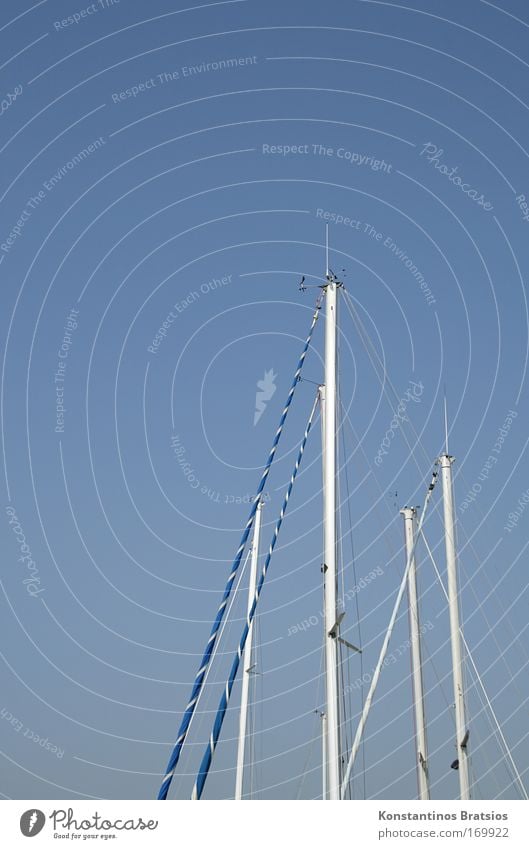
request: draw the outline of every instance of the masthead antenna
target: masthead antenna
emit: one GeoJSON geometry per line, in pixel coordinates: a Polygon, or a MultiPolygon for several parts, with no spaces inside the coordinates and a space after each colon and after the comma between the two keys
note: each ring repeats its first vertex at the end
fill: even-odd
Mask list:
{"type": "Polygon", "coordinates": [[[329,277],[330,270],[329,269],[329,227],[327,222],[326,225],[326,277],[329,277]]]}
{"type": "Polygon", "coordinates": [[[445,434],[445,453],[448,457],[448,424],[447,407],[446,388],[445,384],[444,391],[444,412],[445,434]]]}

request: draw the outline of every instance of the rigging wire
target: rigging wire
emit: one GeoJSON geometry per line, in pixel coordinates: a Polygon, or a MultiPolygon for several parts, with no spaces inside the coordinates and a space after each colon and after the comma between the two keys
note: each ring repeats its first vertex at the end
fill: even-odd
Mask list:
{"type": "MultiPolygon", "coordinates": [[[[447,706],[446,711],[449,715],[452,722],[455,724],[453,714],[453,701],[452,704],[447,706]]],[[[415,771],[415,765],[409,771],[400,773],[399,780],[402,780],[415,771]]],[[[370,769],[375,769],[384,761],[385,756],[378,761],[376,761],[370,765],[370,769]]],[[[388,790],[388,788],[392,787],[393,783],[383,788],[372,798],[376,798],[388,790]]],[[[508,722],[517,711],[524,707],[528,699],[527,698],[507,719],[508,722]]],[[[443,744],[430,753],[430,756],[436,756],[443,748],[445,744],[443,744]]],[[[529,732],[523,736],[519,742],[521,744],[529,734],[529,732]]],[[[438,780],[436,783],[431,785],[432,791],[439,782],[438,780]]],[[[502,755],[502,759],[495,764],[496,767],[500,762],[503,763],[504,759],[502,755]]],[[[403,747],[404,743],[401,743],[396,750],[403,747]]],[[[441,712],[436,719],[440,719],[443,715],[441,712]]],[[[401,717],[405,714],[403,711],[397,718],[401,717]]],[[[500,696],[503,690],[496,695],[500,696]]],[[[450,677],[448,673],[445,677],[446,678],[450,677]]],[[[430,695],[426,692],[426,696],[430,695]]]]}
{"type": "MultiPolygon", "coordinates": [[[[346,702],[345,679],[345,672],[349,667],[347,656],[344,650],[344,647],[339,641],[337,646],[338,662],[339,690],[339,695],[341,702],[341,709],[340,728],[343,733],[341,741],[342,749],[339,754],[340,762],[343,762],[344,755],[348,750],[349,746],[346,702]]],[[[345,562],[343,548],[342,502],[340,485],[338,482],[337,489],[338,496],[337,503],[337,537],[339,553],[338,557],[340,586],[338,600],[339,606],[338,615],[345,611],[345,580],[344,576],[345,570],[345,562]]],[[[338,399],[337,409],[339,409],[339,394],[338,399]]],[[[336,430],[340,433],[339,425],[336,430]]],[[[339,469],[339,462],[336,467],[339,469]]]]}
{"type": "MultiPolygon", "coordinates": [[[[498,779],[497,772],[494,768],[489,758],[487,750],[484,746],[484,742],[477,728],[473,727],[473,737],[477,738],[477,746],[473,745],[474,758],[479,752],[488,767],[487,774],[491,773],[499,794],[503,791],[498,779]]],[[[473,689],[481,705],[479,713],[485,713],[489,725],[494,731],[490,716],[487,712],[486,706],[481,692],[477,686],[476,679],[472,677],[472,684],[469,690],[469,697],[473,689]]],[[[476,775],[474,765],[472,762],[470,766],[472,774],[472,786],[478,793],[481,797],[481,792],[479,786],[479,781],[476,775]]],[[[501,747],[499,747],[502,761],[502,765],[505,769],[509,779],[512,783],[513,776],[506,763],[501,747]]]]}
{"type": "Polygon", "coordinates": [[[510,685],[512,685],[518,696],[522,699],[522,693],[517,683],[515,675],[511,668],[499,643],[495,632],[496,628],[500,621],[504,619],[510,623],[510,619],[507,618],[507,611],[503,607],[501,618],[492,625],[483,609],[484,602],[494,594],[494,589],[483,599],[479,599],[468,577],[466,582],[470,584],[473,596],[477,603],[476,611],[478,609],[486,624],[487,628],[486,634],[491,637],[498,651],[497,661],[502,660],[508,672],[510,685]]]}
{"type": "MultiPolygon", "coordinates": [[[[452,722],[455,727],[455,721],[453,713],[453,701],[450,706],[445,698],[447,706],[447,712],[452,722]]],[[[524,707],[528,699],[526,698],[513,714],[507,717],[507,721],[519,710],[524,707]]],[[[401,773],[399,780],[405,778],[413,772],[414,768],[404,773],[401,773]]],[[[393,783],[383,788],[377,795],[378,796],[385,792],[393,786],[393,783]]],[[[502,754],[500,761],[497,761],[493,768],[494,768],[500,763],[506,766],[504,757],[502,754]]],[[[437,755],[441,751],[442,747],[438,747],[434,752],[430,752],[430,756],[437,755]]],[[[383,759],[379,761],[372,764],[372,768],[376,768],[379,764],[383,762],[383,759]]],[[[525,737],[529,735],[529,733],[523,736],[519,742],[520,745],[524,741],[525,737]]],[[[431,785],[431,790],[440,782],[438,781],[431,785]]],[[[504,691],[502,690],[497,694],[499,698],[499,696],[504,691]]],[[[509,785],[510,786],[516,782],[512,780],[509,785]]],[[[441,714],[436,718],[441,718],[442,714],[441,714]]],[[[491,738],[488,737],[485,742],[486,742],[491,738]]],[[[479,713],[476,717],[476,719],[479,718],[479,713]]],[[[443,692],[442,685],[440,690],[443,692]]],[[[398,748],[402,748],[402,745],[398,748]]],[[[425,695],[428,696],[428,693],[425,695]]],[[[469,765],[472,767],[472,764],[469,765]]],[[[433,660],[432,663],[433,666],[433,660]]]]}
{"type": "MultiPolygon", "coordinates": [[[[381,383],[382,389],[391,406],[391,401],[385,387],[386,381],[393,393],[398,400],[398,396],[387,374],[385,364],[381,359],[369,336],[355,307],[350,294],[344,289],[346,297],[344,300],[355,325],[363,342],[374,370],[381,383]],[[374,354],[382,371],[383,379],[379,374],[371,353],[369,347],[374,354]]],[[[414,435],[417,445],[426,457],[427,455],[423,445],[413,425],[410,420],[410,427],[414,435]]],[[[465,533],[467,540],[466,544],[470,546],[471,550],[478,561],[477,554],[471,538],[465,533]]],[[[413,455],[413,450],[410,445],[406,436],[404,429],[399,421],[399,426],[408,447],[413,455]]],[[[467,584],[470,584],[474,596],[476,599],[476,593],[471,582],[467,577],[467,584]]],[[[497,648],[500,649],[495,636],[489,626],[490,631],[493,635],[497,648]]],[[[466,664],[464,664],[463,673],[466,674],[466,664]]],[[[465,641],[465,648],[468,653],[468,647],[465,641]]],[[[461,471],[460,473],[464,483],[464,478],[461,471]]],[[[504,653],[500,653],[500,657],[504,657],[504,653]]],[[[507,668],[509,666],[504,658],[507,668]]],[[[482,610],[482,615],[486,618],[482,610]]],[[[481,604],[479,608],[481,611],[481,604]]]]}
{"type": "MultiPolygon", "coordinates": [[[[297,793],[296,800],[300,799],[302,791],[307,775],[314,771],[308,768],[314,745],[318,738],[321,742],[324,731],[323,726],[323,715],[319,708],[314,711],[315,716],[314,719],[319,718],[320,733],[317,735],[315,730],[312,731],[309,746],[309,751],[306,758],[305,763],[297,793]]],[[[320,697],[322,690],[324,659],[324,646],[322,641],[320,656],[320,666],[317,680],[318,680],[316,695],[316,703],[320,704],[320,697]]]]}
{"type": "MultiPolygon", "coordinates": [[[[345,615],[345,583],[346,561],[344,553],[344,530],[343,515],[345,507],[342,492],[340,473],[344,470],[346,482],[346,505],[348,510],[349,522],[347,535],[351,541],[353,574],[356,586],[356,577],[352,536],[351,498],[349,490],[343,416],[343,405],[341,397],[341,337],[338,333],[337,346],[337,416],[338,456],[342,447],[343,463],[338,462],[337,467],[338,485],[337,483],[338,501],[337,519],[338,529],[339,555],[341,589],[340,587],[341,610],[345,615]]],[[[352,705],[351,687],[346,688],[346,680],[350,686],[351,676],[351,658],[348,649],[340,642],[338,646],[340,685],[340,690],[342,705],[342,717],[341,726],[343,730],[342,750],[340,754],[341,764],[345,763],[345,759],[349,750],[353,716],[352,705]],[[349,712],[347,708],[349,702],[349,712]]],[[[348,785],[347,792],[352,799],[352,786],[348,785]]],[[[360,659],[362,654],[360,649],[360,659]]]]}
{"type": "MultiPolygon", "coordinates": [[[[372,478],[378,487],[380,498],[380,502],[385,504],[392,520],[394,519],[391,509],[384,497],[385,493],[371,464],[360,439],[348,414],[346,409],[343,408],[344,419],[349,426],[352,435],[365,460],[370,473],[369,477],[372,478]]],[[[397,558],[397,552],[384,533],[382,518],[379,512],[378,502],[376,500],[373,504],[374,511],[381,530],[380,534],[383,538],[389,554],[389,563],[397,558]]]]}
{"type": "MultiPolygon", "coordinates": [[[[345,612],[345,563],[343,547],[342,500],[341,494],[340,475],[341,470],[340,463],[336,464],[337,515],[338,557],[338,580],[340,584],[338,598],[339,609],[337,615],[345,612]]],[[[340,770],[344,760],[344,752],[347,753],[349,745],[348,735],[347,714],[345,687],[345,673],[349,668],[349,663],[344,651],[344,646],[338,642],[337,649],[339,684],[339,696],[341,700],[341,709],[340,729],[343,733],[339,755],[340,761],[340,770]]],[[[341,406],[340,395],[341,337],[338,333],[337,343],[336,394],[336,412],[337,416],[336,429],[338,436],[338,458],[341,432],[341,424],[339,418],[340,404],[341,406]]]]}
{"type": "MultiPolygon", "coordinates": [[[[358,584],[356,565],[356,561],[352,528],[351,495],[350,491],[347,458],[345,435],[345,431],[341,430],[342,437],[341,441],[344,460],[344,474],[347,498],[346,501],[348,513],[349,527],[349,536],[351,548],[351,560],[353,579],[353,586],[356,588],[358,584]]],[[[354,596],[359,648],[363,648],[363,642],[359,602],[359,593],[355,591],[354,596]]],[[[365,749],[365,740],[363,737],[362,742],[362,773],[363,799],[366,800],[366,772],[365,749]]],[[[363,679],[364,671],[364,663],[363,652],[359,652],[360,668],[360,703],[363,704],[364,698],[364,683],[363,679]]],[[[348,685],[350,715],[352,720],[352,690],[351,681],[349,675],[348,685]]],[[[344,409],[340,393],[340,403],[342,418],[344,418],[344,409]]]]}
{"type": "Polygon", "coordinates": [[[258,728],[263,729],[263,703],[264,669],[262,642],[262,633],[261,616],[257,613],[254,622],[255,646],[254,654],[255,658],[255,672],[252,676],[252,685],[250,689],[251,703],[251,734],[250,763],[250,798],[260,799],[260,789],[262,785],[262,735],[258,732],[258,728]],[[257,744],[259,748],[259,757],[257,751],[257,744]]]}
{"type": "Polygon", "coordinates": [[[301,775],[296,798],[299,801],[306,779],[309,772],[308,766],[317,740],[321,740],[322,718],[321,712],[318,709],[314,710],[314,715],[311,730],[309,749],[306,757],[304,766],[301,775]],[[318,734],[318,725],[320,729],[318,734]]]}
{"type": "MultiPolygon", "coordinates": [[[[350,418],[344,410],[346,420],[356,441],[362,452],[374,479],[377,484],[381,494],[383,494],[383,490],[371,465],[365,451],[350,419],[350,418]]],[[[440,678],[432,658],[427,651],[427,659],[431,662],[435,676],[440,686],[445,703],[448,708],[448,701],[444,692],[440,678]]],[[[363,753],[364,789],[364,799],[365,797],[365,754],[363,753]]],[[[362,690],[361,697],[363,702],[364,685],[361,677],[362,690]]],[[[420,439],[415,432],[416,440],[416,444],[420,445],[420,439]]],[[[393,560],[396,554],[390,550],[390,554],[393,560]]],[[[364,748],[365,743],[364,736],[362,736],[362,744],[364,748]]],[[[426,452],[423,447],[423,454],[427,457],[426,452]]],[[[360,616],[358,611],[358,619],[360,625],[360,616]]],[[[362,654],[361,656],[361,664],[363,661],[362,654]]],[[[450,714],[452,719],[454,715],[450,714]]],[[[375,373],[376,369],[373,365],[375,373]]],[[[391,383],[388,377],[388,382],[391,383]]],[[[359,642],[362,646],[362,641],[359,642]]],[[[388,543],[386,538],[386,545],[388,543]]],[[[388,510],[390,509],[388,504],[388,510]]]]}
{"type": "MultiPolygon", "coordinates": [[[[511,621],[507,616],[507,612],[504,606],[500,596],[496,591],[496,587],[493,585],[487,572],[483,572],[490,587],[490,591],[486,598],[493,596],[501,611],[509,627],[511,638],[521,651],[524,656],[525,660],[529,662],[529,653],[520,639],[520,635],[515,631],[511,621]]],[[[460,523],[466,539],[465,547],[468,545],[478,565],[482,562],[479,558],[471,537],[469,537],[464,526],[460,523]]],[[[461,469],[459,474],[467,490],[470,488],[461,469]]],[[[513,674],[505,659],[505,664],[508,672],[511,678],[513,674]]],[[[495,570],[498,583],[502,581],[502,576],[495,570]]],[[[483,516],[480,506],[476,507],[482,515],[482,523],[487,518],[483,516]]],[[[486,622],[492,636],[493,633],[487,620],[486,622]]],[[[497,648],[501,650],[500,644],[498,644],[494,635],[497,648]]],[[[473,589],[474,597],[478,600],[474,591],[473,589]]],[[[470,584],[470,579],[466,581],[470,584]]],[[[493,567],[495,565],[493,560],[493,567]]],[[[483,604],[483,599],[481,605],[483,604]]]]}
{"type": "Polygon", "coordinates": [[[340,794],[342,798],[348,783],[365,726],[374,694],[380,675],[382,666],[389,644],[407,582],[411,561],[414,556],[419,533],[422,528],[431,496],[437,479],[438,471],[434,469],[421,514],[415,538],[407,559],[407,563],[402,580],[395,602],[393,610],[383,643],[377,665],[372,678],[351,752],[340,794]]]}
{"type": "MultiPolygon", "coordinates": [[[[504,750],[511,764],[515,776],[521,790],[523,798],[529,799],[523,782],[504,735],[500,724],[497,718],[483,682],[461,628],[460,629],[460,635],[465,647],[466,653],[482,690],[487,705],[491,715],[497,728],[499,737],[504,747],[504,750]]],[[[448,601],[448,595],[443,582],[434,558],[425,536],[421,529],[422,538],[425,544],[435,570],[439,583],[446,598],[448,601]]]]}
{"type": "MultiPolygon", "coordinates": [[[[371,464],[360,439],[346,410],[342,405],[343,418],[348,424],[355,441],[362,453],[369,469],[373,480],[377,485],[381,495],[385,494],[384,493],[376,474],[371,464]]],[[[362,766],[363,788],[363,798],[365,799],[367,795],[366,786],[366,755],[365,750],[366,742],[364,734],[362,737],[362,766]]],[[[363,654],[360,654],[360,703],[363,707],[365,689],[364,680],[363,681],[364,659],[363,654]]],[[[358,593],[355,593],[356,609],[359,633],[359,645],[363,646],[363,639],[361,636],[361,620],[359,604],[358,593]]],[[[390,543],[386,534],[383,537],[389,552],[390,558],[390,562],[396,558],[396,553],[393,547],[390,543]]],[[[382,530],[382,523],[376,500],[374,506],[378,521],[382,530]]],[[[355,564],[354,543],[352,533],[351,534],[351,543],[353,562],[355,564]]],[[[350,526],[352,530],[352,519],[350,509],[350,498],[348,504],[350,526]]],[[[345,473],[348,489],[349,487],[347,466],[345,466],[345,473]]],[[[388,503],[382,499],[386,506],[391,516],[391,510],[388,503]]],[[[356,575],[356,566],[355,569],[355,587],[357,582],[356,575]]]]}
{"type": "MultiPolygon", "coordinates": [[[[359,335],[386,398],[392,411],[394,410],[394,401],[398,404],[400,400],[399,396],[387,372],[385,364],[381,359],[379,354],[372,342],[368,333],[364,326],[359,314],[355,307],[350,293],[344,288],[344,292],[345,296],[344,301],[359,335]],[[393,402],[386,387],[390,388],[394,396],[393,402]],[[373,354],[378,362],[378,366],[374,363],[373,354]],[[379,366],[382,372],[382,377],[378,371],[379,366]]],[[[415,440],[415,444],[421,449],[428,464],[432,461],[427,453],[411,420],[407,420],[415,440]]],[[[402,422],[397,417],[399,427],[408,448],[418,469],[422,473],[419,463],[415,456],[414,451],[409,441],[402,422]]]]}
{"type": "MultiPolygon", "coordinates": [[[[454,702],[447,695],[443,684],[443,680],[438,671],[432,655],[428,647],[428,644],[425,633],[421,637],[421,645],[424,650],[427,661],[431,666],[444,702],[447,710],[451,712],[452,721],[455,729],[455,718],[451,709],[454,702]]],[[[430,695],[428,691],[424,696],[430,695]]]]}
{"type": "MultiPolygon", "coordinates": [[[[342,760],[349,750],[349,724],[347,718],[347,705],[346,698],[347,692],[345,678],[348,673],[350,668],[349,657],[342,643],[338,643],[338,647],[340,682],[340,691],[342,702],[342,720],[340,724],[343,730],[342,747],[340,757],[342,760]]],[[[343,543],[344,537],[342,516],[343,504],[340,488],[339,490],[338,505],[338,540],[340,551],[340,558],[342,582],[340,598],[341,602],[340,606],[345,614],[345,566],[344,547],[343,543]]],[[[338,410],[340,405],[339,394],[338,390],[338,410]]]]}
{"type": "MultiPolygon", "coordinates": [[[[376,474],[371,464],[360,439],[345,408],[343,408],[343,416],[348,425],[356,443],[360,449],[371,473],[372,480],[377,484],[380,494],[383,495],[384,493],[376,474]]],[[[362,737],[362,765],[363,787],[363,798],[365,799],[367,795],[366,788],[366,756],[365,752],[366,740],[364,734],[362,737]]],[[[365,689],[363,677],[364,661],[363,654],[360,654],[360,702],[363,706],[365,689]]],[[[359,633],[359,645],[363,646],[363,640],[361,636],[361,620],[358,595],[359,594],[355,593],[356,609],[359,633]]],[[[384,533],[384,540],[390,555],[390,564],[396,557],[396,552],[384,533]]],[[[375,510],[381,529],[382,525],[381,518],[378,511],[377,503],[375,500],[374,505],[375,510]]],[[[351,543],[353,562],[355,558],[353,536],[351,532],[351,543]]],[[[352,519],[350,513],[350,502],[348,502],[350,525],[352,529],[352,519]]],[[[388,503],[381,499],[386,505],[391,516],[391,510],[388,503]]],[[[435,673],[438,680],[440,679],[434,666],[435,673]]],[[[347,465],[345,470],[346,476],[348,480],[347,465]]],[[[356,570],[355,572],[355,586],[356,584],[356,570]]],[[[443,696],[448,704],[445,696],[443,691],[443,696]]]]}

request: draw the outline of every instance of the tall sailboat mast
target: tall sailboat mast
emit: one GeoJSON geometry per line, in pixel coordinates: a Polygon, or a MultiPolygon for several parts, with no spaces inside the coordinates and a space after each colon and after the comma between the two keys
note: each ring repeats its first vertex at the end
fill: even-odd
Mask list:
{"type": "MultiPolygon", "coordinates": [[[[244,650],[243,661],[241,698],[240,712],[235,794],[235,800],[241,800],[243,795],[245,756],[247,732],[246,733],[249,700],[250,678],[252,674],[253,654],[253,622],[250,626],[244,650]]],[[[254,521],[254,527],[251,554],[247,612],[250,613],[256,593],[257,575],[257,569],[259,554],[261,525],[263,501],[259,499],[254,521]]]]}
{"type": "Polygon", "coordinates": [[[469,735],[466,723],[462,655],[462,644],[460,630],[458,585],[452,479],[452,465],[454,458],[450,456],[446,444],[446,451],[439,458],[443,488],[444,519],[450,626],[455,711],[457,762],[453,764],[458,770],[460,785],[460,800],[470,800],[470,786],[467,744],[469,735]]]}
{"type": "Polygon", "coordinates": [[[325,317],[325,383],[320,389],[322,429],[324,531],[324,549],[323,572],[324,598],[325,682],[326,699],[324,731],[326,739],[327,775],[327,799],[332,800],[340,799],[341,770],[340,724],[338,690],[338,649],[337,642],[339,625],[337,603],[337,458],[336,444],[337,410],[336,372],[337,362],[337,294],[340,284],[327,266],[325,293],[326,310],[325,317]]]}
{"type": "Polygon", "coordinates": [[[406,507],[400,511],[404,518],[405,537],[406,563],[411,557],[408,575],[408,588],[409,620],[412,667],[412,679],[414,706],[416,750],[419,799],[428,801],[430,797],[428,775],[426,726],[424,704],[419,612],[414,544],[414,538],[417,512],[415,508],[406,507]]]}

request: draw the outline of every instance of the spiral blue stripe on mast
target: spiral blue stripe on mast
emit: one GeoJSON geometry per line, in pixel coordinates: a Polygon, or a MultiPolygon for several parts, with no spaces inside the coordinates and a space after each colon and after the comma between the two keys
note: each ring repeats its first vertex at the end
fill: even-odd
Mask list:
{"type": "Polygon", "coordinates": [[[202,794],[222,727],[232,689],[244,650],[249,631],[251,626],[273,552],[287,507],[294,483],[303,455],[305,447],[317,406],[319,394],[318,392],[306,427],[297,458],[284,499],[280,514],[277,522],[264,566],[256,589],[253,603],[248,615],[224,691],[219,704],[210,739],[204,754],[193,791],[192,799],[199,800],[202,794]]]}
{"type": "Polygon", "coordinates": [[[284,425],[310,344],[319,313],[322,297],[320,296],[317,301],[309,333],[299,360],[269,455],[266,465],[264,469],[240,543],[235,556],[222,599],[218,609],[199,669],[196,675],[190,698],[185,710],[175,744],[158,795],[158,800],[165,800],[192,720],[223,619],[231,591],[252,526],[259,501],[259,497],[264,489],[283,429],[284,425]]]}

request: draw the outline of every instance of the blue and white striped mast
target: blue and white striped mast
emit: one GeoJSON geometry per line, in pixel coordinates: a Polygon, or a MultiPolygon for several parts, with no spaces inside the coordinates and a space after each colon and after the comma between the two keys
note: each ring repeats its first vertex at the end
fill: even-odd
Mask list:
{"type": "Polygon", "coordinates": [[[269,549],[256,586],[255,594],[229,674],[219,704],[212,731],[201,762],[191,798],[197,800],[201,799],[212,761],[219,739],[234,683],[236,678],[250,628],[252,624],[274,550],[284,518],[292,491],[302,460],[306,445],[318,404],[318,396],[316,396],[312,408],[299,449],[296,461],[284,498],[279,517],[276,523],[269,549]]]}
{"type": "Polygon", "coordinates": [[[219,607],[194,681],[189,700],[186,706],[175,743],[158,794],[158,800],[166,800],[191,723],[193,719],[221,628],[231,593],[257,510],[279,443],[296,388],[298,384],[319,314],[321,297],[318,297],[309,332],[299,359],[293,379],[272,445],[239,546],[237,550],[219,607]]]}

